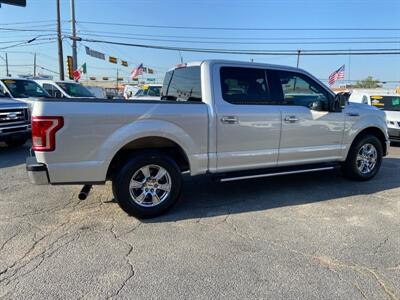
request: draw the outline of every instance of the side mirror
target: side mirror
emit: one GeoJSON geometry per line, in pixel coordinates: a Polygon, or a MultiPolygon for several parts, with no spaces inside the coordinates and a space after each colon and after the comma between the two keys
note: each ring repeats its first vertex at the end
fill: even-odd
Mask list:
{"type": "Polygon", "coordinates": [[[336,112],[340,112],[347,104],[349,100],[351,94],[348,92],[341,92],[337,94],[336,94],[332,103],[331,110],[331,111],[336,112]]]}
{"type": "Polygon", "coordinates": [[[341,92],[340,102],[340,106],[343,108],[348,104],[350,96],[351,96],[351,93],[347,92],[343,92],[342,94],[341,92]]]}
{"type": "Polygon", "coordinates": [[[319,100],[317,100],[313,102],[310,105],[310,109],[316,111],[322,111],[323,109],[323,102],[319,100]]]}

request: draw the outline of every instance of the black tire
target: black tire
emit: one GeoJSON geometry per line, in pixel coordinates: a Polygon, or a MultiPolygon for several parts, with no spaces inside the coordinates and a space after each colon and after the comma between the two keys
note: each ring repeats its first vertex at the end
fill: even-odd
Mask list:
{"type": "Polygon", "coordinates": [[[372,179],[378,172],[381,166],[383,155],[383,148],[381,143],[377,137],[372,135],[366,135],[356,139],[350,149],[346,160],[342,166],[342,171],[345,176],[354,180],[360,181],[364,181],[372,179]],[[373,168],[369,171],[365,173],[361,172],[358,166],[357,157],[362,147],[369,144],[373,145],[377,153],[376,162],[373,168]]]}
{"type": "MultiPolygon", "coordinates": [[[[137,155],[122,166],[116,173],[112,182],[112,188],[115,199],[123,210],[130,215],[140,218],[151,218],[159,216],[163,214],[175,204],[179,197],[181,190],[181,172],[176,162],[169,157],[160,153],[143,153],[137,155]],[[139,172],[139,177],[142,173],[140,169],[147,166],[157,166],[162,168],[167,171],[169,177],[163,177],[161,180],[167,181],[169,178],[170,186],[170,192],[164,199],[154,206],[147,206],[151,203],[146,201],[139,205],[135,200],[131,194],[130,185],[133,176],[139,172]]],[[[144,193],[144,187],[132,190],[133,195],[144,193]]],[[[153,173],[151,178],[155,178],[155,173],[156,169],[150,167],[150,173],[153,173]]],[[[146,194],[146,199],[150,198],[153,199],[150,194],[146,194]]],[[[153,189],[161,193],[165,192],[161,190],[153,189]]],[[[154,182],[149,183],[153,184],[154,182]]]]}
{"type": "Polygon", "coordinates": [[[27,142],[28,138],[18,138],[14,139],[11,139],[7,141],[6,142],[7,146],[10,147],[19,147],[23,145],[27,142]]]}

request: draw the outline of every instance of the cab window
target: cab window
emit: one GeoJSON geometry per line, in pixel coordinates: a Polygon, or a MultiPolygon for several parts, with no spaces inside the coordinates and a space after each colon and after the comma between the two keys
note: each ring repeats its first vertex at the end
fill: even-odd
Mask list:
{"type": "Polygon", "coordinates": [[[265,69],[233,67],[222,67],[220,70],[220,75],[222,98],[227,102],[238,105],[258,105],[273,104],[269,96],[268,87],[266,79],[265,69]]]}
{"type": "Polygon", "coordinates": [[[329,96],[328,92],[313,80],[305,75],[300,73],[284,71],[278,71],[272,70],[268,72],[274,77],[274,89],[276,89],[276,93],[282,105],[304,106],[310,108],[316,103],[321,107],[321,110],[328,110],[329,104],[329,96]]]}
{"type": "Polygon", "coordinates": [[[196,66],[192,67],[188,67],[180,68],[168,72],[165,77],[163,87],[163,93],[162,100],[178,101],[189,102],[202,102],[201,86],[200,67],[196,66]]]}

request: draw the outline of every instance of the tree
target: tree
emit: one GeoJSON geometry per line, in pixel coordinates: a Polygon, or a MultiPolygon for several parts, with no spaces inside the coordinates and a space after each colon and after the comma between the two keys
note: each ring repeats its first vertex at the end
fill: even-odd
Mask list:
{"type": "Polygon", "coordinates": [[[380,82],[380,81],[375,79],[371,76],[368,76],[368,77],[362,80],[357,81],[354,86],[356,88],[379,88],[383,86],[379,84],[380,82]]]}

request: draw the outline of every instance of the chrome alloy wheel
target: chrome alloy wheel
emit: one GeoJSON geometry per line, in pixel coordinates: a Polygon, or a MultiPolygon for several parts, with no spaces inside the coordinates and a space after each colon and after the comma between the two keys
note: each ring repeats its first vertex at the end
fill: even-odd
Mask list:
{"type": "Polygon", "coordinates": [[[378,154],[376,149],[374,145],[367,143],[362,146],[358,152],[356,161],[357,167],[360,173],[365,175],[371,172],[372,172],[376,165],[378,154]]]}
{"type": "Polygon", "coordinates": [[[133,200],[139,205],[145,207],[153,207],[158,205],[170,196],[172,180],[170,175],[166,169],[158,165],[146,165],[137,170],[132,177],[130,183],[129,188],[130,194],[133,200]]]}

